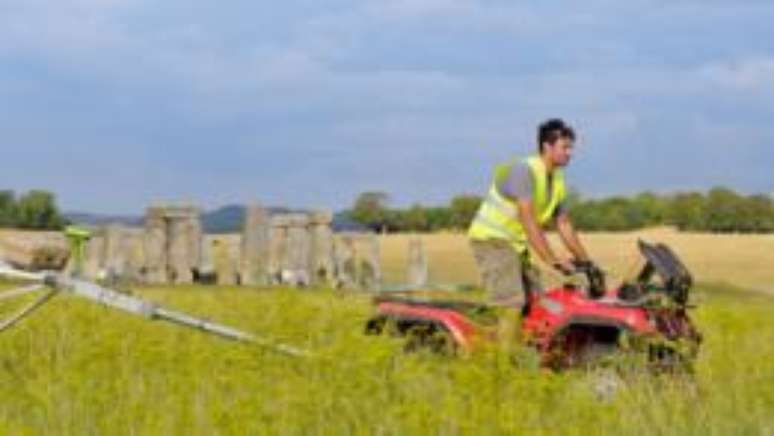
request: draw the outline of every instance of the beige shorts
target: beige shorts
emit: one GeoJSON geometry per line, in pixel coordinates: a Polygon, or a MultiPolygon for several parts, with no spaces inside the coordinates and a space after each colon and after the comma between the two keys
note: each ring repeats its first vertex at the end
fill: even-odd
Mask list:
{"type": "Polygon", "coordinates": [[[530,293],[540,291],[539,271],[529,261],[525,259],[506,241],[494,240],[483,241],[471,240],[471,246],[482,280],[482,284],[491,299],[496,300],[508,300],[512,302],[519,302],[523,305],[527,300],[530,293]]]}

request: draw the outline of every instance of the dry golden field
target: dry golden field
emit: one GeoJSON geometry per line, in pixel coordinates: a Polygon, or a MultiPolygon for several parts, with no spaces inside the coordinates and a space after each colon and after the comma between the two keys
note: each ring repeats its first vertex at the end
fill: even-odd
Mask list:
{"type": "MultiPolygon", "coordinates": [[[[601,233],[586,233],[581,236],[592,256],[613,277],[620,277],[628,272],[637,259],[636,240],[640,238],[652,242],[664,242],[673,248],[694,274],[697,281],[702,283],[727,284],[737,287],[760,291],[774,295],[774,234],[743,235],[738,233],[729,235],[679,232],[669,228],[655,228],[635,232],[601,233]]],[[[466,236],[461,233],[439,233],[422,235],[400,234],[382,236],[382,264],[385,281],[389,284],[399,284],[405,282],[409,239],[419,236],[423,241],[429,262],[431,282],[436,283],[477,284],[478,276],[466,236]]],[[[13,230],[0,230],[0,253],[18,244],[52,244],[66,248],[64,238],[57,232],[28,232],[13,230]]],[[[559,249],[561,245],[556,235],[550,237],[553,246],[559,249]]],[[[546,275],[546,281],[550,281],[552,276],[546,275]]]]}
{"type": "MultiPolygon", "coordinates": [[[[640,238],[652,242],[663,242],[673,248],[693,273],[697,282],[706,283],[726,284],[774,294],[774,235],[722,235],[682,233],[666,228],[658,228],[633,232],[611,233],[583,233],[582,238],[593,258],[614,277],[620,277],[628,272],[637,259],[636,241],[640,238]]],[[[443,233],[419,236],[423,241],[429,262],[431,281],[435,283],[477,283],[478,276],[466,236],[459,233],[443,233]]],[[[409,239],[418,235],[400,234],[384,236],[382,240],[382,257],[385,280],[392,284],[404,282],[409,239]]],[[[553,247],[562,247],[555,234],[550,237],[553,247]]]]}

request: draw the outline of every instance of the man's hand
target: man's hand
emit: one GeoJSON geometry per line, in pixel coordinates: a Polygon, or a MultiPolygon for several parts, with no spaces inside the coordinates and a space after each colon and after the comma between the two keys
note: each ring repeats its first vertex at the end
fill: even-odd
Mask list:
{"type": "Polygon", "coordinates": [[[566,276],[568,276],[575,273],[576,269],[575,265],[569,260],[565,259],[561,259],[554,262],[552,265],[557,271],[566,276]]]}
{"type": "Polygon", "coordinates": [[[587,270],[595,269],[599,269],[595,262],[589,259],[576,259],[572,261],[572,262],[576,269],[587,270]]]}

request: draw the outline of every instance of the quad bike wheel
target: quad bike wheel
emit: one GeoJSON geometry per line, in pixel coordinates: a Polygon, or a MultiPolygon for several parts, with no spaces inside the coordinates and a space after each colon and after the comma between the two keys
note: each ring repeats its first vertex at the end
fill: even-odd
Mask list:
{"type": "Polygon", "coordinates": [[[556,370],[562,370],[572,368],[587,368],[603,364],[606,358],[620,350],[621,330],[614,326],[578,325],[571,325],[566,328],[555,337],[549,345],[545,360],[547,366],[556,370]]]}
{"type": "Polygon", "coordinates": [[[698,342],[691,340],[659,340],[650,338],[633,336],[627,331],[614,326],[582,325],[569,326],[551,342],[545,358],[547,366],[556,370],[574,369],[597,369],[605,367],[613,367],[623,370],[645,370],[656,373],[690,373],[698,348],[698,342]]]}
{"type": "Polygon", "coordinates": [[[403,349],[409,353],[427,351],[443,355],[450,355],[455,354],[457,350],[457,346],[449,331],[436,323],[425,321],[401,320],[389,319],[385,317],[379,317],[371,320],[367,323],[366,330],[366,334],[386,334],[392,336],[405,338],[403,349]]]}

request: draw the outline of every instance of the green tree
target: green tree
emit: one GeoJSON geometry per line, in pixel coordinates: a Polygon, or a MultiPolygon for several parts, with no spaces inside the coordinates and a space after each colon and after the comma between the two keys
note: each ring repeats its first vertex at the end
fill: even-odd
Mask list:
{"type": "Polygon", "coordinates": [[[18,201],[18,226],[23,228],[34,229],[61,229],[64,224],[64,220],[61,216],[56,205],[55,196],[50,192],[39,190],[32,190],[20,197],[18,201]]]}
{"type": "Polygon", "coordinates": [[[482,197],[471,195],[461,195],[453,198],[450,203],[449,208],[450,215],[449,220],[450,226],[455,229],[463,230],[468,228],[479,208],[482,201],[482,197]]]}
{"type": "Polygon", "coordinates": [[[435,231],[442,230],[450,228],[451,216],[449,209],[445,207],[433,207],[426,209],[426,213],[429,231],[435,231]]]}
{"type": "Polygon", "coordinates": [[[15,225],[17,220],[17,209],[15,195],[13,191],[7,190],[5,191],[0,191],[0,227],[11,227],[15,225]]]}
{"type": "Polygon", "coordinates": [[[388,209],[389,195],[384,192],[377,192],[373,191],[361,193],[356,200],[351,215],[353,219],[374,230],[381,230],[386,227],[388,223],[389,213],[388,209]]]}
{"type": "Polygon", "coordinates": [[[743,201],[737,193],[727,188],[721,187],[716,187],[709,192],[707,197],[705,209],[707,230],[718,232],[728,232],[739,231],[739,216],[743,201]]]}
{"type": "Polygon", "coordinates": [[[667,200],[651,192],[645,192],[639,194],[634,197],[632,206],[636,209],[638,214],[642,217],[645,225],[657,225],[664,224],[667,214],[668,205],[667,200]]]}
{"type": "Polygon", "coordinates": [[[403,230],[407,231],[424,232],[429,230],[428,215],[426,209],[422,206],[418,204],[415,204],[403,214],[403,230]]]}
{"type": "Polygon", "coordinates": [[[774,214],[772,214],[772,203],[770,197],[763,195],[753,195],[740,200],[740,204],[737,211],[737,230],[743,232],[749,233],[754,232],[769,232],[774,230],[774,214]]]}
{"type": "Polygon", "coordinates": [[[623,197],[613,197],[603,201],[599,206],[602,212],[600,225],[604,230],[619,231],[628,230],[636,227],[638,222],[641,221],[641,217],[631,210],[629,200],[623,197]]]}
{"type": "Polygon", "coordinates": [[[680,193],[673,196],[668,202],[668,209],[666,219],[667,222],[675,226],[680,230],[697,231],[706,229],[705,214],[706,202],[705,197],[700,193],[692,192],[690,193],[680,193]]]}
{"type": "Polygon", "coordinates": [[[574,224],[578,229],[595,231],[600,229],[600,215],[596,200],[584,200],[575,190],[569,194],[566,202],[569,212],[574,224]]]}

